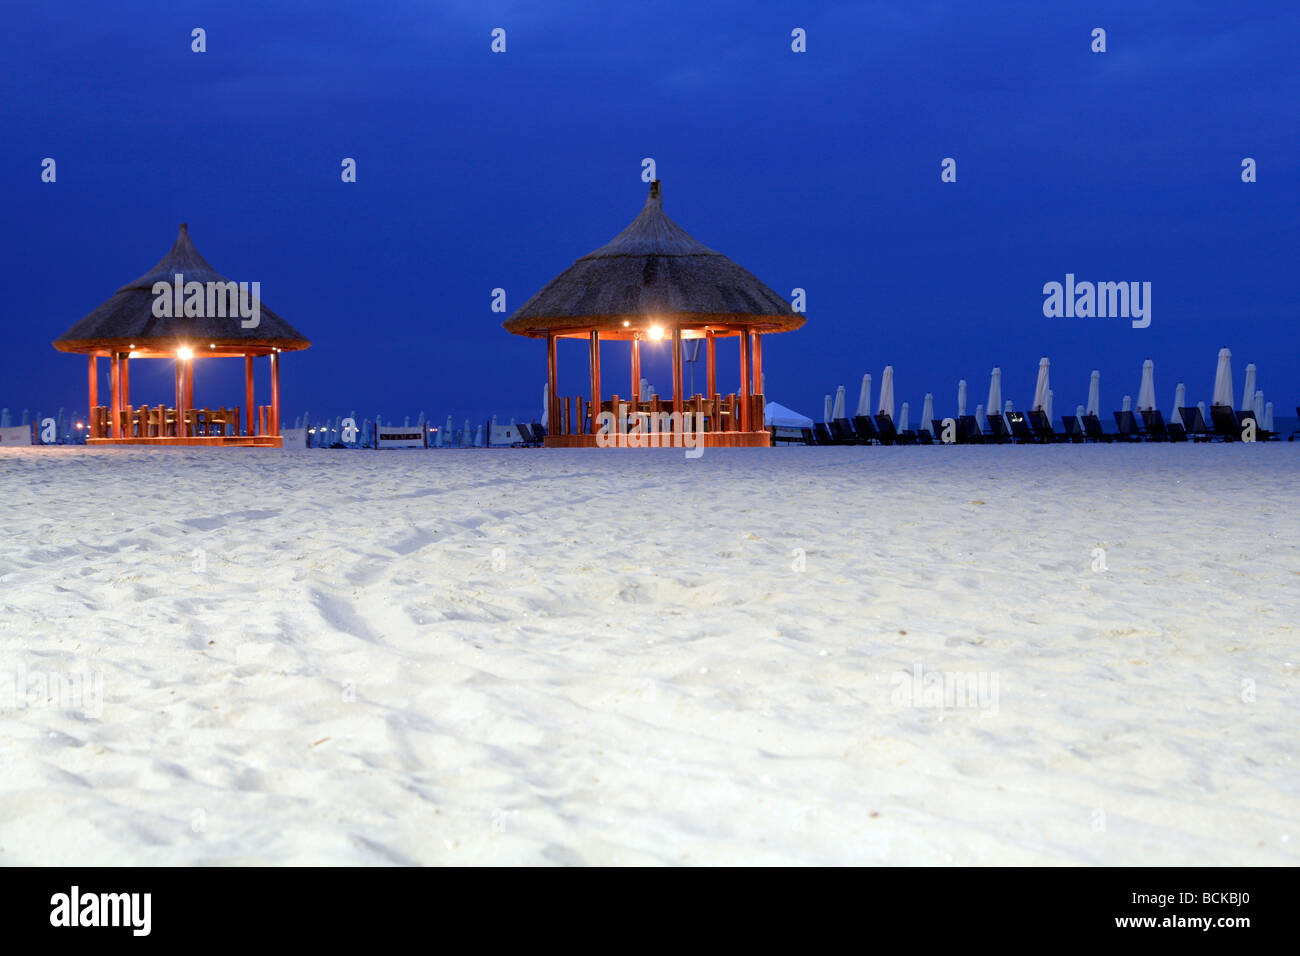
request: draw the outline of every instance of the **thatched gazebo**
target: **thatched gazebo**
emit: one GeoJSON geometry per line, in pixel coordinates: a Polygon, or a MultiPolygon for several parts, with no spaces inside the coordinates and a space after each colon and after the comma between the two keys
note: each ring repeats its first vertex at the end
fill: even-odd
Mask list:
{"type": "Polygon", "coordinates": [[[90,410],[88,444],[245,445],[280,447],[280,353],[305,349],[311,342],[267,307],[257,302],[253,317],[244,318],[232,304],[252,304],[251,293],[239,299],[239,286],[215,271],[193,247],[186,224],[181,224],[175,245],[151,271],[129,283],[52,343],[57,350],[88,355],[89,406],[90,410]],[[246,404],[242,409],[202,409],[194,404],[194,366],[197,359],[244,358],[246,404]],[[175,405],[133,407],[130,389],[130,362],[134,359],[162,359],[174,362],[175,405]],[[254,358],[266,355],[270,364],[270,405],[256,406],[254,388],[254,358]],[[106,406],[99,405],[97,359],[109,359],[111,396],[106,406]],[[171,315],[159,316],[159,296],[171,296],[162,286],[175,288],[174,302],[162,303],[171,315]]]}
{"type": "Polygon", "coordinates": [[[610,444],[600,425],[615,420],[618,433],[642,434],[643,440],[626,443],[644,448],[644,433],[668,425],[696,432],[696,440],[707,446],[762,446],[771,442],[763,420],[761,335],[797,329],[806,321],[790,304],[747,270],[695,240],[663,212],[660,181],[655,180],[641,213],[612,241],[577,260],[519,308],[503,325],[511,333],[547,339],[548,447],[590,447],[610,444]],[[588,339],[591,400],[557,395],[557,339],[588,339]],[[671,339],[673,374],[671,408],[662,406],[658,396],[641,396],[640,354],[643,343],[671,339]],[[631,343],[630,396],[601,399],[600,342],[620,339],[631,343]],[[724,396],[716,391],[715,342],[733,336],[739,345],[741,392],[724,396]],[[706,393],[686,397],[682,384],[682,340],[706,340],[706,393]]]}

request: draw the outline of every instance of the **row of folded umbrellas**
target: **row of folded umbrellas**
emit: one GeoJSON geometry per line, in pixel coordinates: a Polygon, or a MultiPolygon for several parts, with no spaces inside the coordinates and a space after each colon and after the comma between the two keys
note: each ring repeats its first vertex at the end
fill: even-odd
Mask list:
{"type": "MultiPolygon", "coordinates": [[[[1257,388],[1257,368],[1252,362],[1245,368],[1245,381],[1239,409],[1252,412],[1264,431],[1273,431],[1273,403],[1265,400],[1263,391],[1257,388]]],[[[890,365],[884,368],[875,413],[888,415],[900,432],[910,429],[910,406],[904,401],[895,417],[894,368],[890,365]]],[[[1230,349],[1225,347],[1219,351],[1211,404],[1232,407],[1234,399],[1230,349]]],[[[991,374],[987,404],[977,404],[974,416],[982,431],[988,429],[986,410],[1013,412],[1013,403],[1002,398],[1002,375],[1000,367],[993,367],[991,374]]],[[[1044,412],[1050,423],[1053,419],[1053,392],[1050,379],[1050,359],[1044,356],[1039,363],[1032,410],[1044,412]]],[[[1154,410],[1156,406],[1153,360],[1147,359],[1143,364],[1136,408],[1138,412],[1154,410]]],[[[1100,371],[1092,370],[1086,405],[1077,405],[1075,414],[1081,419],[1086,415],[1100,416],[1100,371]]],[[[845,387],[840,385],[833,396],[825,395],[824,420],[828,423],[845,417],[845,387]]],[[[872,375],[864,374],[855,415],[868,416],[872,414],[872,375]]],[[[924,396],[919,425],[920,430],[933,433],[932,424],[935,418],[933,393],[924,396]]],[[[1185,384],[1180,382],[1176,388],[1170,423],[1183,424],[1180,408],[1187,407],[1185,384]]],[[[957,417],[967,415],[967,382],[963,379],[957,383],[957,417]]],[[[1134,411],[1132,396],[1124,395],[1122,411],[1134,411]]],[[[1206,414],[1205,402],[1198,402],[1202,415],[1206,414]]]]}

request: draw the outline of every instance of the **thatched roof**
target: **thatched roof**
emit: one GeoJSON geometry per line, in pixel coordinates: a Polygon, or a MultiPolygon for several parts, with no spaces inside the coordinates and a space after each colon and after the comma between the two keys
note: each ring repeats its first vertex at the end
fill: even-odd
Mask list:
{"type": "Polygon", "coordinates": [[[186,224],[180,224],[178,237],[172,249],[146,274],[120,288],[115,295],[84,317],[53,343],[57,349],[68,352],[83,352],[106,348],[134,346],[143,349],[170,349],[181,345],[256,346],[278,348],[285,351],[305,349],[311,344],[302,334],[262,304],[258,327],[244,329],[239,318],[203,317],[184,317],[160,318],[153,314],[155,295],[152,288],[157,281],[172,283],[175,274],[182,274],[184,282],[230,282],[227,278],[216,272],[196,250],[191,242],[186,224]]]}
{"type": "Polygon", "coordinates": [[[622,329],[624,320],[642,328],[651,318],[694,325],[717,324],[760,326],[763,331],[784,331],[800,327],[806,320],[788,302],[749,272],[725,256],[699,243],[663,212],[659,180],[651,183],[648,198],[639,215],[612,241],[581,258],[534,295],[502,325],[512,333],[532,336],[577,329],[622,329]]]}

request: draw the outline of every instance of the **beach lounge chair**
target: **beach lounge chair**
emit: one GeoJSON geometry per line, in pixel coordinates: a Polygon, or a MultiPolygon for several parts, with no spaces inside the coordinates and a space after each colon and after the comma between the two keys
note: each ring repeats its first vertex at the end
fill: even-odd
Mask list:
{"type": "Polygon", "coordinates": [[[986,416],[989,423],[990,431],[989,440],[995,443],[1006,443],[1011,441],[1011,434],[1001,413],[994,412],[986,416]]]}
{"type": "Polygon", "coordinates": [[[1004,417],[1013,438],[1018,442],[1027,443],[1034,443],[1039,441],[1031,430],[1024,414],[1013,410],[1004,417]]]}
{"type": "Polygon", "coordinates": [[[1115,419],[1120,440],[1127,441],[1140,441],[1143,437],[1142,433],[1137,424],[1136,416],[1130,411],[1117,411],[1113,413],[1115,419]]]}
{"type": "Polygon", "coordinates": [[[1064,439],[1076,443],[1085,441],[1086,437],[1081,424],[1076,415],[1068,415],[1063,418],[1064,439]]]}
{"type": "Polygon", "coordinates": [[[1162,413],[1156,409],[1144,410],[1140,413],[1142,417],[1148,437],[1153,440],[1163,441],[1168,440],[1176,440],[1171,431],[1164,421],[1162,413]]]}
{"type": "Polygon", "coordinates": [[[1039,408],[1029,412],[1029,423],[1036,437],[1040,440],[1046,442],[1056,442],[1062,440],[1063,436],[1055,432],[1053,427],[1045,412],[1039,408]]]}
{"type": "Polygon", "coordinates": [[[1223,405],[1214,405],[1210,406],[1213,433],[1227,442],[1241,439],[1242,428],[1235,411],[1231,406],[1223,405]]]}
{"type": "Polygon", "coordinates": [[[971,443],[982,443],[986,439],[974,415],[963,415],[958,417],[958,434],[960,442],[971,443]]]}
{"type": "Polygon", "coordinates": [[[818,445],[831,445],[836,443],[826,423],[822,422],[815,422],[813,426],[814,434],[818,445]]]}
{"type": "Polygon", "coordinates": [[[880,437],[875,425],[871,417],[859,415],[853,418],[853,424],[855,431],[859,438],[863,443],[869,443],[873,441],[880,441],[880,437]]]}
{"type": "Polygon", "coordinates": [[[1194,441],[1209,441],[1212,436],[1198,406],[1180,407],[1180,416],[1183,421],[1186,434],[1194,441]]]}
{"type": "Polygon", "coordinates": [[[830,424],[831,435],[837,444],[859,444],[860,440],[848,419],[842,418],[833,420],[830,424]]]}
{"type": "Polygon", "coordinates": [[[1097,415],[1088,414],[1083,417],[1083,423],[1086,437],[1089,441],[1104,442],[1111,442],[1112,436],[1104,432],[1100,421],[1097,415]]]}
{"type": "Polygon", "coordinates": [[[878,440],[883,444],[902,444],[902,438],[897,431],[891,416],[880,412],[874,418],[878,440]]]}
{"type": "Polygon", "coordinates": [[[817,443],[815,435],[811,427],[802,427],[801,431],[803,439],[803,444],[808,445],[816,445],[817,443]]]}

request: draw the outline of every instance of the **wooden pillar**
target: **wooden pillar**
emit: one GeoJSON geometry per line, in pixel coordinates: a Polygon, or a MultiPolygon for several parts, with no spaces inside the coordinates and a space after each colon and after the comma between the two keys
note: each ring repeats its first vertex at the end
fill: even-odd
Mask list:
{"type": "Polygon", "coordinates": [[[547,382],[548,404],[548,431],[552,434],[559,434],[559,422],[560,412],[558,399],[557,380],[558,370],[556,336],[554,332],[547,332],[547,382]]]}
{"type": "Polygon", "coordinates": [[[631,397],[634,404],[639,403],[641,399],[640,383],[641,379],[640,354],[640,332],[634,332],[631,346],[631,397]]]}
{"type": "Polygon", "coordinates": [[[594,435],[598,430],[598,422],[601,409],[601,372],[599,331],[593,330],[590,334],[590,341],[591,409],[590,432],[594,435]]]}
{"type": "Polygon", "coordinates": [[[256,432],[256,415],[254,381],[254,356],[250,354],[245,354],[245,392],[246,414],[246,436],[253,436],[256,432]]]}
{"type": "Polygon", "coordinates": [[[680,325],[674,325],[672,332],[672,359],[673,363],[672,384],[672,410],[679,417],[683,409],[682,356],[682,340],[681,329],[680,325]]]}
{"type": "Polygon", "coordinates": [[[111,353],[110,374],[110,420],[109,437],[116,438],[122,438],[119,411],[121,407],[120,402],[120,353],[116,349],[111,353]]]}
{"type": "Polygon", "coordinates": [[[713,397],[716,393],[716,367],[715,334],[712,330],[706,330],[706,396],[713,397]]]}
{"type": "Polygon", "coordinates": [[[270,434],[274,436],[280,436],[280,352],[274,351],[269,355],[271,366],[271,393],[270,434]]]}
{"type": "Polygon", "coordinates": [[[752,338],[752,392],[760,395],[764,393],[762,365],[761,334],[754,331],[752,338]]]}
{"type": "Polygon", "coordinates": [[[740,430],[746,432],[750,430],[750,365],[749,357],[750,333],[748,328],[743,328],[738,336],[740,345],[740,383],[741,387],[740,404],[740,430]]]}
{"type": "Polygon", "coordinates": [[[130,390],[129,365],[130,359],[129,353],[124,353],[121,362],[120,378],[121,386],[121,396],[119,400],[119,404],[121,408],[127,408],[131,405],[130,390]]]}
{"type": "Polygon", "coordinates": [[[95,410],[98,404],[97,355],[91,353],[88,357],[88,383],[89,407],[87,423],[89,437],[104,437],[96,434],[95,427],[96,414],[95,410]]]}
{"type": "Polygon", "coordinates": [[[195,359],[191,358],[184,361],[185,408],[192,410],[195,406],[194,393],[195,359]]]}
{"type": "Polygon", "coordinates": [[[176,419],[175,423],[176,437],[182,437],[184,433],[184,421],[183,360],[178,356],[175,360],[174,370],[175,388],[175,401],[176,419]]]}

